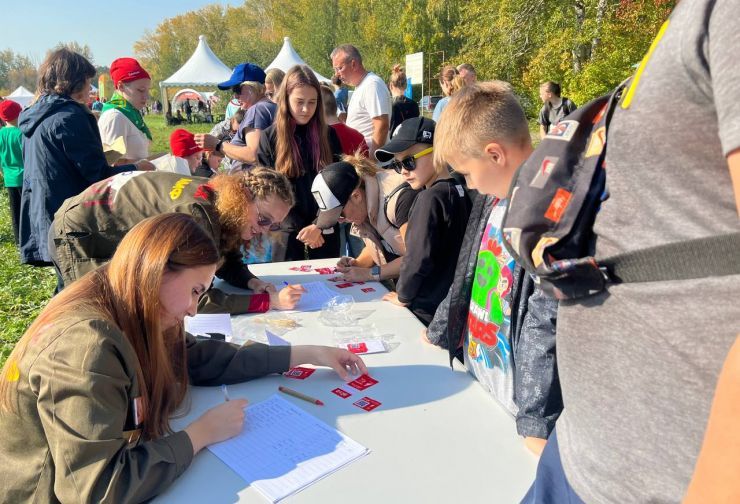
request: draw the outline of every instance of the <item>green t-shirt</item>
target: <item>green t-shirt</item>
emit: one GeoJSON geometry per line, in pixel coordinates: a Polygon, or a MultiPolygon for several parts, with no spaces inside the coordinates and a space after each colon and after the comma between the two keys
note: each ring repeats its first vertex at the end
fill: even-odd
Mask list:
{"type": "Polygon", "coordinates": [[[22,133],[17,126],[7,125],[0,129],[0,165],[1,163],[4,179],[4,183],[6,187],[22,187],[23,176],[22,137],[22,133]]]}

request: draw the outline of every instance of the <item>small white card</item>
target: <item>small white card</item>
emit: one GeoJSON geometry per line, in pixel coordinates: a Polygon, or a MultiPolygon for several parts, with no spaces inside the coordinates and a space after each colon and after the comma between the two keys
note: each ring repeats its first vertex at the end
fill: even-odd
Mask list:
{"type": "Polygon", "coordinates": [[[387,348],[381,340],[375,339],[367,339],[365,340],[340,343],[337,347],[346,349],[355,354],[369,354],[387,352],[387,348]]]}
{"type": "Polygon", "coordinates": [[[186,316],[184,321],[185,331],[193,335],[209,336],[210,333],[222,334],[226,337],[226,341],[231,341],[232,333],[231,318],[229,314],[199,314],[193,317],[186,316]]]}

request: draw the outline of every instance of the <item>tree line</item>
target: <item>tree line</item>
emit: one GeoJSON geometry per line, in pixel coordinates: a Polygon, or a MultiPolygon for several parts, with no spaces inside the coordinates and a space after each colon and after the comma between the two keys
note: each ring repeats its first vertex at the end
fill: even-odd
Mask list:
{"type": "MultiPolygon", "coordinates": [[[[284,37],[289,35],[295,48],[308,64],[327,77],[333,74],[328,54],[339,44],[352,43],[360,49],[367,68],[387,79],[394,64],[403,63],[406,53],[425,52],[425,94],[441,94],[435,76],[442,64],[472,63],[481,79],[503,79],[514,85],[528,112],[534,116],[539,106],[538,85],[547,79],[560,82],[566,95],[579,104],[606,92],[628,76],[647,50],[654,36],[675,5],[675,0],[280,0],[245,0],[241,6],[212,5],[164,20],[134,44],[134,53],[153,76],[152,95],[158,96],[158,82],[170,76],[190,57],[198,42],[198,35],[205,34],[211,48],[225,64],[232,67],[241,62],[251,61],[264,66],[269,64],[279,51],[284,37]]],[[[10,92],[21,83],[31,90],[35,87],[35,62],[8,49],[0,52],[0,92],[10,92]]],[[[91,48],[72,43],[76,47],[92,59],[91,48]]],[[[122,49],[121,56],[129,54],[129,49],[122,49]]]]}
{"type": "Polygon", "coordinates": [[[135,51],[157,81],[168,77],[184,63],[197,45],[198,35],[204,34],[215,53],[230,67],[247,60],[267,66],[279,51],[284,36],[290,36],[296,50],[315,70],[327,76],[333,74],[329,57],[331,50],[340,43],[352,43],[360,49],[367,68],[387,79],[394,63],[403,63],[405,54],[424,51],[426,63],[425,74],[432,74],[430,93],[439,94],[439,87],[434,76],[443,62],[454,64],[465,62],[474,64],[481,79],[501,79],[513,83],[530,115],[539,108],[538,84],[547,80],[561,82],[565,94],[580,104],[609,90],[628,76],[647,50],[654,36],[675,5],[675,0],[404,0],[246,0],[238,7],[213,5],[165,20],[135,44],[135,51]]]}

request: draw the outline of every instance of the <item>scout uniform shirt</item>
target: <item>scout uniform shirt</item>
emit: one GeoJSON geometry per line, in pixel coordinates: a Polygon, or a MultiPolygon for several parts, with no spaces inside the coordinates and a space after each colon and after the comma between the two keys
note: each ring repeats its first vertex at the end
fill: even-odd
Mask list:
{"type": "MultiPolygon", "coordinates": [[[[139,365],[134,349],[121,329],[99,312],[82,310],[54,323],[51,328],[41,330],[8,377],[17,381],[17,396],[13,396],[16,412],[0,412],[0,464],[3,474],[0,480],[0,502],[70,502],[123,503],[147,501],[165,490],[192,463],[193,447],[187,432],[181,430],[152,441],[137,437],[147,412],[142,407],[136,373],[139,365]]],[[[193,385],[215,385],[239,382],[289,369],[290,348],[252,344],[241,347],[216,340],[198,340],[186,334],[186,356],[190,380],[193,385]]]]}
{"type": "MultiPolygon", "coordinates": [[[[208,185],[209,179],[164,172],[131,171],[114,176],[92,185],[80,194],[65,201],[57,212],[52,227],[52,236],[57,255],[56,262],[66,286],[110,260],[121,240],[130,229],[144,219],[166,213],[184,213],[192,216],[201,227],[212,236],[223,257],[223,263],[215,273],[218,277],[237,287],[246,289],[248,281],[256,277],[247,269],[238,250],[239,243],[230,242],[230,238],[223,235],[215,204],[215,191],[208,185]]],[[[269,310],[269,294],[235,295],[211,288],[201,300],[199,311],[206,313],[232,313],[263,312],[269,310]]]]}

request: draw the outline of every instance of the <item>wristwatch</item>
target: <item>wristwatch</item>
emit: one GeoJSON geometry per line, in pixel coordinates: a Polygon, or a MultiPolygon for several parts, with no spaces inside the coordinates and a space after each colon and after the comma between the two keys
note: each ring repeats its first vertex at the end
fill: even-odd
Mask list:
{"type": "Polygon", "coordinates": [[[222,146],[224,142],[223,140],[219,140],[216,145],[214,149],[215,152],[223,153],[222,148],[222,146]]]}
{"type": "Polygon", "coordinates": [[[371,275],[376,281],[380,281],[381,279],[381,275],[380,277],[381,270],[379,265],[375,265],[370,268],[371,275]]]}

